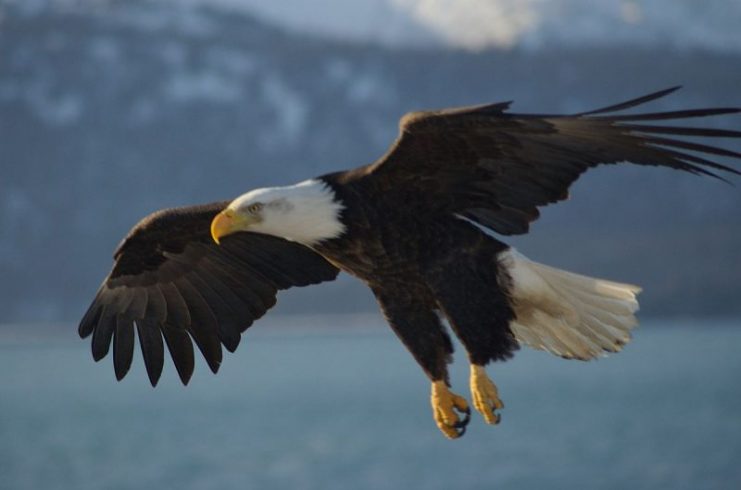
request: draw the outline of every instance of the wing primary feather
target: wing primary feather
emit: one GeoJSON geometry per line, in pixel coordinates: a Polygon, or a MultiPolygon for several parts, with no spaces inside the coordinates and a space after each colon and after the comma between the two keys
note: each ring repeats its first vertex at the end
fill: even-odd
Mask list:
{"type": "Polygon", "coordinates": [[[231,274],[225,277],[231,282],[230,286],[239,294],[244,298],[252,311],[254,319],[257,319],[275,303],[275,297],[278,286],[275,282],[264,276],[265,275],[237,257],[231,251],[220,251],[220,254],[212,256],[212,259],[223,268],[227,268],[231,265],[234,269],[230,269],[231,274]],[[234,263],[239,264],[239,267],[234,268],[234,263]]]}
{"type": "Polygon", "coordinates": [[[167,323],[173,326],[184,330],[188,329],[191,323],[191,315],[187,303],[174,283],[165,283],[160,285],[160,290],[164,297],[167,308],[167,323]]]}
{"type": "Polygon", "coordinates": [[[626,115],[615,115],[595,116],[590,119],[599,120],[607,120],[612,122],[629,121],[643,121],[654,120],[677,119],[704,117],[719,115],[739,113],[741,109],[737,108],[709,108],[707,109],[696,109],[642,114],[626,115]]]}
{"type": "Polygon", "coordinates": [[[116,325],[116,315],[111,305],[105,304],[93,333],[91,345],[93,358],[96,362],[99,361],[107,355],[116,325]]]}
{"type": "Polygon", "coordinates": [[[618,123],[616,127],[629,130],[633,132],[646,133],[672,134],[690,136],[736,138],[741,137],[741,131],[719,129],[672,126],[643,125],[637,124],[630,124],[618,123]]]}
{"type": "Polygon", "coordinates": [[[135,287],[133,288],[128,288],[132,297],[126,308],[118,310],[133,319],[137,319],[144,318],[151,302],[151,298],[148,290],[140,287],[135,287]]]}
{"type": "Polygon", "coordinates": [[[196,271],[192,271],[189,275],[189,280],[201,295],[204,300],[209,306],[216,320],[218,336],[221,341],[230,352],[236,350],[241,338],[239,326],[239,319],[234,313],[232,309],[216,290],[210,286],[210,282],[203,279],[196,271]]]}
{"type": "Polygon", "coordinates": [[[700,157],[673,150],[667,148],[663,148],[660,150],[667,155],[676,159],[676,161],[682,164],[682,169],[696,171],[704,175],[707,175],[721,180],[727,183],[731,184],[731,182],[724,178],[702,167],[703,166],[739,175],[741,174],[736,170],[700,157]],[[692,162],[696,165],[694,165],[686,162],[692,162]]]}
{"type": "Polygon", "coordinates": [[[725,149],[707,145],[668,138],[655,137],[646,138],[646,143],[664,147],[676,147],[698,152],[730,157],[737,158],[741,158],[741,153],[725,149]]]}
{"type": "Polygon", "coordinates": [[[225,271],[216,263],[207,258],[204,262],[210,266],[201,272],[212,288],[216,290],[244,324],[244,328],[239,329],[242,332],[251,325],[255,317],[249,304],[237,294],[239,282],[229,271],[225,271]]]}
{"type": "MultiPolygon", "coordinates": [[[[262,253],[257,249],[251,250],[250,261],[249,263],[235,251],[225,248],[219,252],[228,259],[226,260],[234,261],[244,269],[261,279],[260,284],[269,284],[271,288],[284,289],[291,286],[291,280],[279,269],[275,265],[265,261],[262,253]],[[260,259],[259,263],[256,259],[260,259]]],[[[270,295],[274,294],[271,290],[270,295]]]]}
{"type": "Polygon", "coordinates": [[[148,377],[152,386],[156,386],[160,378],[163,369],[164,361],[164,346],[159,323],[150,319],[136,320],[137,330],[141,349],[148,377]]]}
{"type": "Polygon", "coordinates": [[[315,283],[317,282],[313,274],[308,271],[309,264],[304,261],[302,257],[297,254],[293,255],[283,255],[267,247],[259,247],[252,251],[250,258],[253,262],[251,266],[263,276],[275,285],[278,289],[283,290],[293,286],[303,286],[315,283]]]}
{"type": "Polygon", "coordinates": [[[270,286],[272,293],[270,296],[255,291],[254,282],[247,282],[248,278],[244,276],[243,281],[239,281],[240,275],[234,277],[224,278],[224,285],[240,298],[242,304],[245,312],[245,317],[250,323],[261,316],[272,306],[267,298],[274,298],[277,291],[278,290],[270,286]]]}
{"type": "Polygon", "coordinates": [[[86,338],[94,331],[95,327],[99,320],[104,306],[101,303],[98,294],[83,317],[78,328],[78,333],[81,338],[86,338]]]}
{"type": "Polygon", "coordinates": [[[700,165],[738,175],[741,175],[741,172],[740,172],[733,168],[698,156],[679,151],[666,148],[663,148],[662,151],[667,152],[673,156],[680,159],[689,161],[700,165]]]}
{"type": "Polygon", "coordinates": [[[167,319],[167,303],[163,293],[159,285],[155,284],[147,288],[148,300],[144,316],[134,317],[137,318],[143,318],[141,317],[151,318],[160,322],[165,322],[167,319]]]}
{"type": "Polygon", "coordinates": [[[633,99],[617,104],[585,112],[574,114],[574,116],[585,116],[589,115],[621,111],[632,107],[652,101],[670,94],[680,89],[682,86],[675,86],[673,87],[649,94],[633,99]]]}
{"type": "Polygon", "coordinates": [[[188,276],[183,276],[176,281],[179,290],[188,303],[192,318],[191,326],[188,329],[210,368],[214,373],[218,372],[222,359],[222,353],[221,346],[217,334],[218,329],[217,324],[217,320],[208,304],[196,287],[192,285],[188,276]]]}
{"type": "Polygon", "coordinates": [[[231,325],[227,330],[233,330],[228,337],[235,342],[230,345],[224,344],[232,353],[235,350],[241,338],[241,332],[243,332],[253,323],[255,318],[262,316],[263,312],[258,310],[253,312],[251,307],[245,301],[238,297],[228,285],[207,276],[203,276],[204,281],[208,281],[208,286],[214,293],[220,297],[221,301],[226,309],[224,316],[231,325]]]}
{"type": "Polygon", "coordinates": [[[134,345],[134,332],[132,319],[120,314],[116,316],[116,326],[113,339],[114,343],[113,356],[114,369],[117,380],[121,381],[127,373],[130,368],[132,362],[134,345]]]}
{"type": "Polygon", "coordinates": [[[187,385],[193,373],[194,367],[194,354],[191,340],[186,330],[165,323],[162,328],[163,335],[174,364],[183,385],[187,385]]]}
{"type": "MultiPolygon", "coordinates": [[[[212,257],[204,258],[204,267],[200,272],[209,279],[209,282],[215,282],[223,286],[221,289],[234,301],[243,301],[232,287],[247,283],[240,281],[240,275],[239,271],[229,265],[222,257],[216,255],[212,257]]],[[[277,291],[277,289],[270,287],[274,295],[277,291]]],[[[262,276],[255,272],[258,279],[262,279],[262,276]]]]}

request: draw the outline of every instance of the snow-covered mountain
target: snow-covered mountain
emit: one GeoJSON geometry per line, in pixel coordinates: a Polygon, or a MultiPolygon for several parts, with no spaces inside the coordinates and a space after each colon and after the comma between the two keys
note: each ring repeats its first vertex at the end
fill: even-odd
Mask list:
{"type": "MultiPolygon", "coordinates": [[[[375,160],[395,136],[398,117],[407,110],[514,99],[516,111],[578,111],[679,83],[687,85],[678,95],[654,105],[656,109],[706,105],[741,105],[741,55],[725,50],[634,49],[604,46],[473,52],[444,48],[389,48],[363,43],[348,44],[276,28],[234,9],[183,7],[161,2],[97,2],[68,0],[50,8],[49,2],[0,3],[0,321],[76,319],[110,265],[110,254],[119,239],[142,216],[158,208],[232,197],[256,186],[285,183],[375,160]]],[[[741,311],[735,295],[741,273],[737,252],[741,244],[741,195],[733,188],[714,181],[647,169],[597,171],[574,188],[574,201],[545,211],[532,236],[514,241],[536,260],[646,286],[645,302],[656,312],[724,313],[741,311]]],[[[367,292],[347,281],[295,293],[283,302],[287,311],[323,303],[325,308],[373,308],[367,292]]],[[[724,127],[740,126],[739,118],[725,118],[724,127]]]]}
{"type": "MultiPolygon", "coordinates": [[[[215,7],[225,11],[250,14],[271,24],[297,32],[311,33],[329,38],[376,43],[388,46],[447,46],[478,50],[486,48],[512,48],[542,49],[549,46],[576,47],[584,45],[705,49],[741,52],[741,0],[404,0],[155,0],[167,6],[170,12],[156,20],[149,18],[148,22],[160,23],[175,10],[183,11],[183,7],[215,7]]],[[[122,0],[3,0],[8,4],[20,5],[27,11],[40,11],[51,5],[63,8],[96,9],[122,0]]]]}
{"type": "MultiPolygon", "coordinates": [[[[351,39],[393,46],[419,46],[442,45],[475,49],[490,47],[524,47],[537,49],[556,44],[573,47],[582,45],[703,48],[717,50],[741,51],[741,0],[407,0],[159,0],[172,5],[204,5],[253,14],[266,21],[298,32],[308,32],[338,39],[351,39]]],[[[26,4],[42,5],[52,2],[57,4],[100,5],[101,0],[9,0],[26,4]]]]}
{"type": "Polygon", "coordinates": [[[641,47],[645,48],[668,47],[741,51],[741,1],[735,0],[577,0],[367,0],[368,3],[391,5],[401,15],[406,14],[413,22],[449,45],[477,49],[488,47],[525,47],[531,49],[541,49],[548,46],[574,47],[584,45],[641,47]]]}

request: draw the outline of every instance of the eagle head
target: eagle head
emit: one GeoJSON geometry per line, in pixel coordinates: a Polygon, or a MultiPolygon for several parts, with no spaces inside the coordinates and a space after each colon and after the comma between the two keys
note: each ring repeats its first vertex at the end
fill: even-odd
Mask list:
{"type": "Polygon", "coordinates": [[[323,180],[311,179],[292,186],[256,189],[240,196],[231,202],[225,209],[215,216],[211,224],[211,234],[217,245],[223,237],[236,232],[245,231],[268,234],[294,241],[310,246],[324,240],[339,237],[346,229],[341,220],[341,212],[344,207],[330,187],[323,180]]]}

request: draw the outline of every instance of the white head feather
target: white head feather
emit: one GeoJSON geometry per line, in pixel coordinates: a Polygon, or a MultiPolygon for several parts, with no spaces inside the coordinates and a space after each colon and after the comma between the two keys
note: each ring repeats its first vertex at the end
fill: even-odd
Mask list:
{"type": "Polygon", "coordinates": [[[336,200],[335,194],[327,184],[319,180],[311,179],[291,186],[264,188],[253,190],[237,198],[229,204],[228,209],[240,214],[256,214],[257,221],[249,225],[249,230],[281,237],[307,245],[312,245],[323,240],[339,237],[345,230],[345,227],[339,219],[340,213],[344,206],[336,200]]]}

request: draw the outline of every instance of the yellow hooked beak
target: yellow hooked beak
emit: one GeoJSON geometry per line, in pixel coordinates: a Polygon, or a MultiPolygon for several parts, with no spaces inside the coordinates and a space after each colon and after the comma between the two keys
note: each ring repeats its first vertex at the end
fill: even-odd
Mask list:
{"type": "Polygon", "coordinates": [[[223,237],[238,231],[245,231],[252,224],[256,221],[247,216],[238,213],[230,209],[225,209],[214,217],[211,224],[211,235],[214,241],[219,244],[222,237],[223,237]]]}

